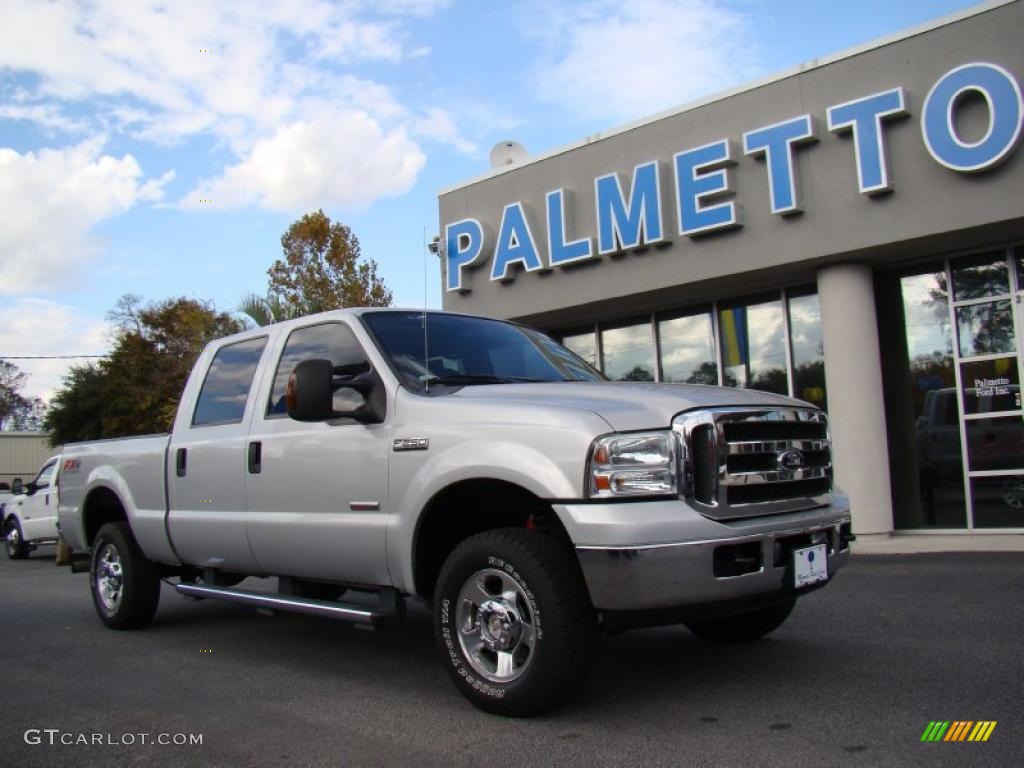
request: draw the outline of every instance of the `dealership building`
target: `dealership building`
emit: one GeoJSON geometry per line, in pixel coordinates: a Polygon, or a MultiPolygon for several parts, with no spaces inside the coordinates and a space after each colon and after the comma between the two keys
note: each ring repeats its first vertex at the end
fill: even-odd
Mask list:
{"type": "Polygon", "coordinates": [[[999,0],[604,133],[540,156],[520,156],[510,144],[504,165],[439,194],[444,308],[518,320],[550,333],[613,379],[726,385],[791,395],[827,408],[832,430],[836,484],[851,498],[855,531],[1024,532],[1024,421],[1020,393],[1024,314],[1024,152],[1020,151],[1024,102],[1024,2],[999,0]]]}

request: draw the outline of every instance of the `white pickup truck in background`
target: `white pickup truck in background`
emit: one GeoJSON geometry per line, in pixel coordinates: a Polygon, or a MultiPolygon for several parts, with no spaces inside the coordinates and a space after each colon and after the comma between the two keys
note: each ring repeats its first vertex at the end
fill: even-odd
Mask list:
{"type": "Polygon", "coordinates": [[[156,614],[162,578],[181,594],[372,624],[399,617],[407,598],[431,603],[438,651],[461,693],[483,710],[522,717],[548,708],[576,690],[587,672],[597,632],[679,622],[708,640],[754,640],[782,625],[800,595],[825,585],[848,558],[852,536],[845,498],[833,495],[830,445],[825,413],[806,403],[757,391],[702,386],[613,382],[541,333],[511,323],[442,312],[367,309],[332,312],[253,330],[211,343],[198,359],[182,396],[172,434],[67,445],[62,462],[60,528],[69,545],[88,554],[92,597],[101,620],[115,629],[142,627],[156,614]],[[277,577],[274,592],[237,588],[246,576],[277,577]]]}
{"type": "Polygon", "coordinates": [[[23,559],[40,544],[57,542],[58,536],[58,494],[57,479],[60,466],[60,456],[54,456],[47,459],[33,480],[24,486],[21,492],[12,494],[3,504],[2,523],[6,554],[11,559],[23,559]]]}

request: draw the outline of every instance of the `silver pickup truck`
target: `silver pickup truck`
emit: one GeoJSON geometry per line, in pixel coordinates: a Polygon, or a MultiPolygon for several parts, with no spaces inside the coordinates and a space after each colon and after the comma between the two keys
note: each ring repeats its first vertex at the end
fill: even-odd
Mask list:
{"type": "Polygon", "coordinates": [[[798,596],[824,585],[847,560],[853,537],[845,498],[833,495],[827,416],[807,403],[755,391],[690,385],[614,383],[548,337],[517,324],[443,312],[357,309],[332,312],[253,330],[214,342],[201,354],[188,381],[171,434],[68,445],[62,457],[59,524],[67,543],[88,555],[92,596],[101,621],[115,629],[141,628],[155,616],[162,579],[184,596],[234,601],[273,611],[294,611],[372,624],[400,617],[408,598],[432,604],[436,644],[460,692],[485,711],[523,717],[552,706],[577,688],[586,674],[598,631],[677,623],[710,640],[741,641],[762,637],[784,623],[798,596]],[[277,578],[245,589],[237,585],[249,576],[277,578]]]}

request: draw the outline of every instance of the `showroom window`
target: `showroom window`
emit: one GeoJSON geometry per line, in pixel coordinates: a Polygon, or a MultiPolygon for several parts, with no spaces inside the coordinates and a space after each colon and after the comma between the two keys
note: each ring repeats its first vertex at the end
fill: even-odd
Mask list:
{"type": "Polygon", "coordinates": [[[791,395],[823,407],[827,404],[820,308],[814,287],[777,291],[746,300],[715,302],[709,305],[658,313],[628,321],[604,323],[555,335],[563,344],[615,380],[630,380],[734,386],[791,395]]]}
{"type": "Polygon", "coordinates": [[[792,353],[793,395],[823,408],[827,408],[825,373],[824,346],[821,325],[821,312],[817,293],[810,291],[801,293],[794,291],[787,295],[790,340],[792,353]]]}
{"type": "Polygon", "coordinates": [[[657,325],[660,344],[661,380],[674,383],[718,384],[718,369],[713,318],[710,309],[660,320],[657,325]]]}
{"type": "Polygon", "coordinates": [[[601,328],[602,371],[612,380],[631,381],[656,381],[655,360],[655,346],[650,318],[625,324],[601,328]]]}
{"type": "Polygon", "coordinates": [[[789,384],[787,372],[786,332],[782,298],[777,293],[774,298],[743,303],[731,303],[719,306],[719,335],[722,349],[723,371],[723,383],[728,386],[736,386],[789,395],[789,384]]]}
{"type": "Polygon", "coordinates": [[[597,343],[597,336],[594,330],[590,330],[575,334],[566,335],[562,337],[561,342],[564,346],[595,368],[599,367],[597,343]]]}

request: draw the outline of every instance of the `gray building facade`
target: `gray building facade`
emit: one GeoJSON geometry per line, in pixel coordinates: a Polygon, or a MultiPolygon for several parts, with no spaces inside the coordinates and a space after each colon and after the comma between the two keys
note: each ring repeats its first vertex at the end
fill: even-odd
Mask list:
{"type": "Polygon", "coordinates": [[[51,447],[48,433],[0,431],[0,484],[6,483],[8,490],[14,481],[20,478],[25,484],[33,479],[41,468],[46,459],[60,452],[60,447],[51,447]]]}
{"type": "Polygon", "coordinates": [[[1024,429],[1019,388],[1024,327],[1024,158],[1019,150],[1024,116],[1024,3],[990,2],[957,15],[585,140],[543,156],[525,158],[440,193],[442,279],[445,309],[516,319],[549,332],[613,378],[750,387],[794,395],[827,408],[832,426],[836,481],[852,500],[855,530],[868,534],[904,530],[1024,532],[1024,429]]]}

